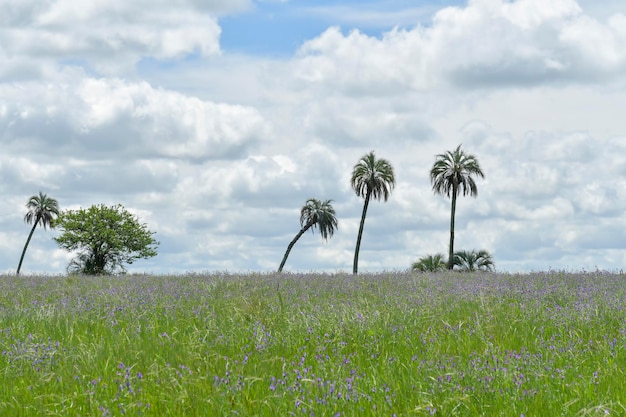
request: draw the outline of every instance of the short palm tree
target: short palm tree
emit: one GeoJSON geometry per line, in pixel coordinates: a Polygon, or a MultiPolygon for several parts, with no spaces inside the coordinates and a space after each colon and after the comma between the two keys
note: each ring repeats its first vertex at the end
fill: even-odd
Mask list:
{"type": "Polygon", "coordinates": [[[45,229],[48,227],[54,227],[53,222],[54,217],[59,215],[58,203],[57,200],[50,198],[45,194],[44,195],[40,190],[39,195],[32,196],[26,204],[26,206],[29,210],[24,218],[25,223],[33,225],[22,252],[16,274],[19,275],[25,254],[33,234],[38,225],[42,225],[45,229]]]}
{"type": "Polygon", "coordinates": [[[410,269],[416,270],[422,272],[434,272],[441,271],[446,269],[446,263],[447,263],[443,254],[437,254],[433,255],[428,255],[419,259],[419,261],[413,263],[410,269]]]}
{"type": "Polygon", "coordinates": [[[357,274],[358,270],[358,258],[366,214],[369,202],[372,197],[380,201],[382,197],[386,202],[395,185],[395,179],[393,167],[386,159],[376,159],[374,151],[371,151],[360,159],[353,169],[351,180],[351,185],[358,196],[365,199],[357,239],[354,258],[353,269],[353,274],[357,274]]]}
{"type": "Polygon", "coordinates": [[[464,196],[468,194],[473,197],[477,197],[477,186],[472,176],[476,175],[484,178],[484,174],[480,167],[477,158],[473,155],[467,154],[461,150],[461,144],[453,151],[448,151],[442,154],[437,155],[435,163],[430,171],[430,175],[433,191],[438,194],[442,195],[446,195],[452,199],[451,208],[450,235],[448,265],[448,269],[452,269],[454,265],[454,236],[456,204],[457,196],[461,190],[464,196]]]}
{"type": "Polygon", "coordinates": [[[477,251],[473,250],[471,251],[459,251],[454,254],[454,265],[459,266],[462,271],[472,272],[477,270],[488,271],[494,271],[495,265],[492,255],[487,250],[481,250],[477,251]]]}
{"type": "Polygon", "coordinates": [[[300,219],[301,229],[289,244],[278,270],[281,273],[285,263],[292,248],[301,236],[309,229],[319,227],[320,234],[325,241],[333,235],[334,231],[338,228],[338,224],[334,209],[331,204],[332,200],[327,200],[323,202],[314,198],[309,198],[301,210],[300,219]]]}

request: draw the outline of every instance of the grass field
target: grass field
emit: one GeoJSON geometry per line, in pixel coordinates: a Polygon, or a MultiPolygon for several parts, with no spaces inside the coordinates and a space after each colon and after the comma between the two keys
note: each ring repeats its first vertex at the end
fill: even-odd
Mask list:
{"type": "Polygon", "coordinates": [[[0,416],[389,416],[626,416],[626,275],[607,273],[460,274],[452,272],[437,274],[389,273],[360,275],[280,274],[88,277],[0,277],[0,416]]]}

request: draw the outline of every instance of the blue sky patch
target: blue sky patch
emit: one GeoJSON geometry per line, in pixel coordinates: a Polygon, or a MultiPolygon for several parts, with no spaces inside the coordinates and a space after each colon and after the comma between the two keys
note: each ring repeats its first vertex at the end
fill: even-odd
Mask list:
{"type": "Polygon", "coordinates": [[[222,49],[227,53],[239,53],[276,56],[292,55],[304,42],[317,36],[332,26],[338,26],[345,32],[355,29],[372,36],[376,36],[395,27],[413,27],[418,24],[429,27],[433,15],[443,7],[461,5],[465,2],[457,0],[413,1],[348,0],[340,1],[321,0],[313,2],[302,1],[282,2],[257,2],[254,8],[242,13],[226,16],[218,20],[222,31],[220,42],[222,49]]]}

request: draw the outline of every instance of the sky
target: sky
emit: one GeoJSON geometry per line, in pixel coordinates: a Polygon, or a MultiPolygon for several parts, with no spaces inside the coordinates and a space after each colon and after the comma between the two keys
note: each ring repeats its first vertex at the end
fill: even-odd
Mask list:
{"type": "MultiPolygon", "coordinates": [[[[394,166],[396,185],[388,201],[370,202],[359,255],[359,272],[403,271],[424,255],[448,252],[450,199],[433,193],[429,173],[437,155],[457,147],[477,157],[486,179],[477,178],[478,198],[459,197],[456,215],[455,250],[486,249],[493,255],[498,272],[528,272],[550,270],[622,270],[626,264],[626,3],[622,0],[358,0],[91,0],[0,0],[0,271],[14,273],[31,226],[23,223],[28,198],[40,191],[57,200],[62,210],[121,204],[147,225],[160,243],[158,256],[129,265],[128,272],[166,274],[219,271],[243,272],[276,270],[288,245],[300,228],[299,211],[308,198],[332,199],[339,227],[328,241],[308,231],[292,249],[284,271],[351,271],[363,200],[349,187],[352,167],[371,150],[394,166]]],[[[53,239],[60,231],[41,228],[35,231],[22,267],[22,274],[62,274],[74,255],[58,248],[53,239]]]]}

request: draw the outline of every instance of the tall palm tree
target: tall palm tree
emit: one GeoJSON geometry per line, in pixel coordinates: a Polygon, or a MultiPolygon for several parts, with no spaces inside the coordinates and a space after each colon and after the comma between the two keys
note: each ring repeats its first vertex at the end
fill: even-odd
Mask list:
{"type": "Polygon", "coordinates": [[[461,270],[469,272],[476,271],[476,270],[491,271],[496,267],[492,256],[487,250],[481,250],[477,251],[473,250],[471,251],[459,251],[454,254],[454,264],[460,267],[461,270]]]}
{"type": "Polygon", "coordinates": [[[36,227],[41,224],[45,229],[48,227],[54,228],[53,221],[54,217],[59,215],[58,203],[56,199],[50,198],[45,194],[40,191],[38,196],[36,195],[32,196],[26,204],[26,206],[29,210],[23,220],[28,224],[33,224],[33,225],[22,252],[16,274],[19,275],[20,271],[26,251],[36,227]]]}
{"type": "Polygon", "coordinates": [[[351,185],[358,196],[365,198],[356,244],[353,268],[353,274],[357,274],[358,268],[358,259],[365,218],[369,202],[372,197],[380,201],[382,197],[386,202],[395,185],[395,179],[393,167],[386,159],[376,159],[374,151],[371,151],[360,159],[353,169],[351,180],[351,185]]]}
{"type": "Polygon", "coordinates": [[[447,263],[443,254],[436,254],[434,255],[428,255],[419,259],[418,261],[412,264],[411,269],[416,270],[422,272],[435,272],[440,271],[445,269],[447,263]]]}
{"type": "Polygon", "coordinates": [[[289,244],[278,270],[278,272],[282,272],[283,267],[292,248],[301,236],[309,229],[313,226],[313,230],[318,226],[321,235],[324,240],[328,240],[333,234],[338,227],[338,223],[336,218],[335,211],[331,204],[332,200],[327,200],[322,202],[314,198],[309,198],[301,210],[300,221],[301,229],[289,244]]]}
{"type": "Polygon", "coordinates": [[[448,151],[442,154],[436,155],[436,161],[431,170],[430,175],[433,191],[438,194],[442,195],[446,195],[452,199],[451,207],[450,230],[449,255],[448,260],[448,269],[452,269],[454,262],[454,235],[456,202],[459,192],[462,191],[463,196],[468,194],[473,197],[477,197],[477,186],[472,176],[475,175],[484,178],[484,174],[480,167],[477,158],[473,155],[467,154],[461,150],[461,144],[453,151],[448,151]]]}

